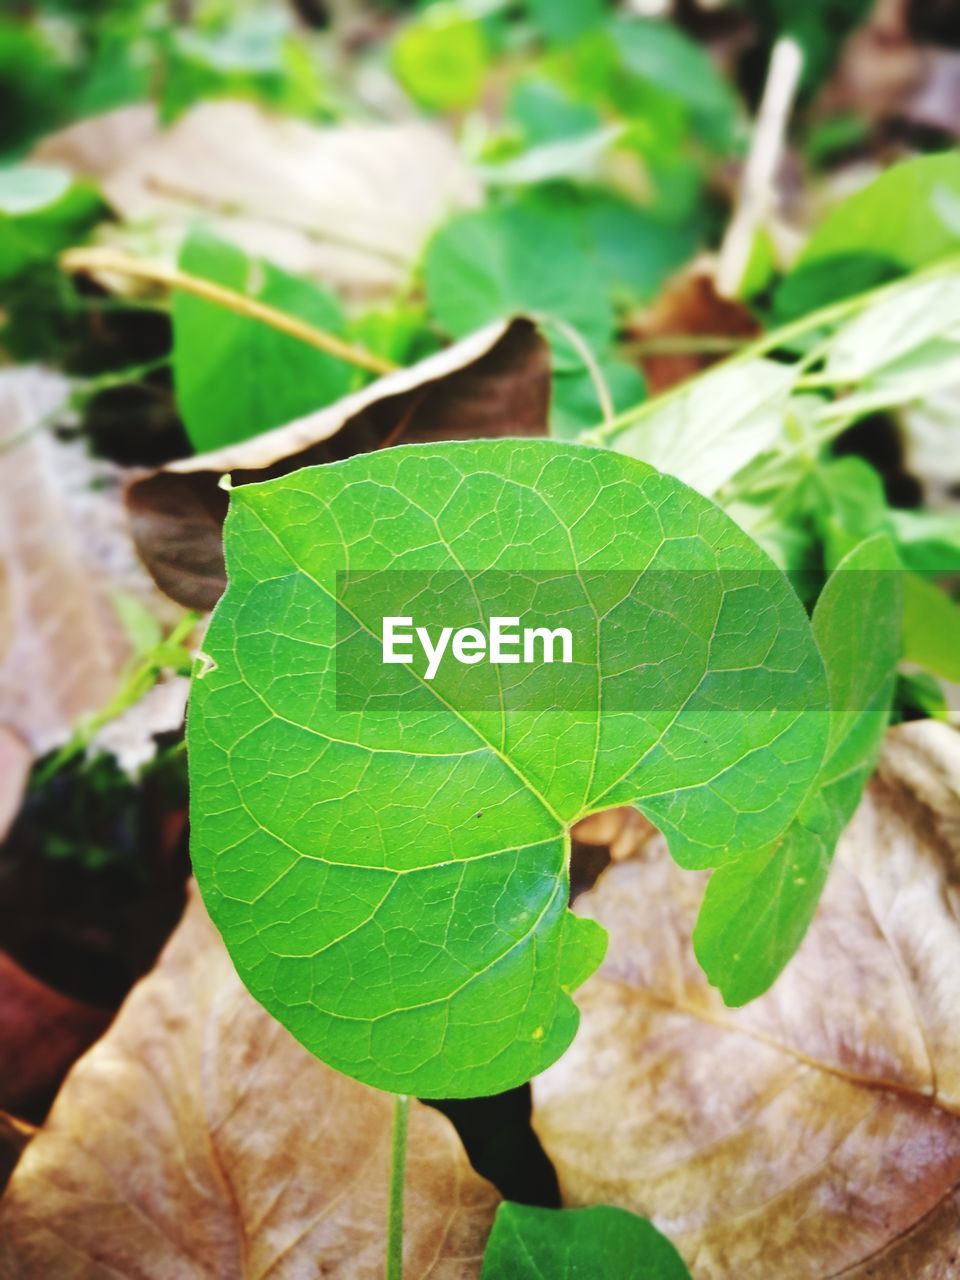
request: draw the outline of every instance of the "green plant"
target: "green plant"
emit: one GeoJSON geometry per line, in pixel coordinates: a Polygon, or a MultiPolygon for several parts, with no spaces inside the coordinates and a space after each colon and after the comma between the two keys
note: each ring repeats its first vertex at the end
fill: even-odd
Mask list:
{"type": "Polygon", "coordinates": [[[233,490],[225,537],[230,585],[212,620],[194,683],[189,727],[194,865],[207,905],[249,990],[313,1052],[346,1074],[397,1093],[452,1097],[495,1092],[527,1080],[561,1055],[577,1028],[570,994],[601,963],[603,931],[567,911],[569,825],[586,814],[634,803],[664,831],[681,866],[718,868],[697,941],[713,981],[738,1001],[771,983],[799,942],[816,902],[835,839],[865,777],[887,718],[896,658],[896,560],[883,537],[852,554],[811,624],[790,586],[761,550],[708,500],[671,478],[620,454],[557,443],[510,441],[392,449],[233,490]],[[432,680],[420,666],[383,663],[381,638],[388,615],[486,627],[492,613],[570,625],[581,647],[573,667],[441,666],[432,680]],[[836,611],[854,605],[865,631],[890,636],[864,670],[835,637],[836,611]],[[744,909],[781,927],[726,943],[728,916],[744,909]]]}

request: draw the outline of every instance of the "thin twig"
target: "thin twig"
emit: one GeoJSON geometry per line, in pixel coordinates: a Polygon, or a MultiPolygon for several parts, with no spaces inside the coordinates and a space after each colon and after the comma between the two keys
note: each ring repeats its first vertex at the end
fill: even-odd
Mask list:
{"type": "Polygon", "coordinates": [[[716,278],[717,290],[722,297],[736,297],[749,264],[756,232],[764,223],[774,203],[777,174],[784,148],[788,123],[803,71],[804,57],[801,47],[792,37],[782,37],[775,44],[745,168],[739,202],[721,248],[716,278]]]}
{"type": "Polygon", "coordinates": [[[621,344],[623,351],[637,357],[655,356],[722,355],[729,354],[744,347],[750,339],[724,335],[666,334],[658,336],[627,341],[621,344]]]}
{"type": "Polygon", "coordinates": [[[355,366],[380,374],[392,372],[398,367],[391,362],[276,308],[213,282],[161,264],[145,262],[124,253],[101,247],[69,249],[60,258],[61,267],[68,273],[89,272],[106,272],[146,281],[186,292],[237,313],[259,321],[304,343],[355,366]]]}

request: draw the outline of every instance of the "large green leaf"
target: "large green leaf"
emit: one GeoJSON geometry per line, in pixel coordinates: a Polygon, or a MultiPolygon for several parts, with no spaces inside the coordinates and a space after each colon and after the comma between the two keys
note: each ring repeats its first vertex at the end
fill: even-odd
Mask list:
{"type": "Polygon", "coordinates": [[[818,903],[838,838],[853,813],[877,758],[888,722],[900,652],[904,578],[893,545],[885,535],[879,535],[859,545],[842,560],[828,582],[814,611],[813,626],[826,665],[831,705],[829,747],[818,778],[793,823],[780,840],[719,868],[710,879],[694,935],[696,954],[707,975],[731,1006],[745,1004],[770,986],[799,947],[818,903]]]}
{"type": "Polygon", "coordinates": [[[714,866],[777,839],[792,821],[820,766],[828,731],[825,675],[810,623],[789,585],[759,548],[714,505],[672,478],[618,454],[545,441],[503,441],[392,449],[233,490],[225,538],[230,583],[204,641],[208,658],[194,680],[189,727],[194,865],[205,899],[247,986],[305,1045],[337,1069],[385,1089],[433,1097],[492,1093],[524,1081],[556,1059],[574,1035],[578,1016],[569,994],[598,966],[606,944],[601,930],[567,912],[569,825],[590,812],[634,802],[665,832],[675,858],[686,867],[714,866]],[[431,680],[420,657],[413,665],[382,663],[383,617],[410,615],[436,635],[437,624],[485,627],[493,614],[573,631],[573,664],[510,665],[442,663],[431,680]]]}
{"type": "MultiPolygon", "coordinates": [[[[178,292],[174,300],[174,367],[178,405],[192,444],[201,453],[240,441],[292,420],[341,397],[349,388],[354,373],[347,364],[271,327],[192,294],[178,292]]],[[[336,299],[311,283],[287,274],[269,264],[249,259],[241,250],[199,229],[186,239],[179,259],[181,269],[266,303],[326,331],[342,332],[344,319],[336,299]]]]}
{"type": "Polygon", "coordinates": [[[485,1254],[481,1280],[595,1280],[598,1276],[610,1280],[690,1280],[690,1274],[675,1247],[648,1222],[624,1209],[602,1205],[575,1209],[553,1210],[506,1202],[499,1207],[485,1254]]]}
{"type": "Polygon", "coordinates": [[[777,311],[786,316],[796,316],[868,288],[877,283],[923,267],[960,252],[960,233],[955,212],[960,195],[960,151],[916,158],[889,169],[868,186],[847,199],[822,221],[776,296],[777,311]]]}

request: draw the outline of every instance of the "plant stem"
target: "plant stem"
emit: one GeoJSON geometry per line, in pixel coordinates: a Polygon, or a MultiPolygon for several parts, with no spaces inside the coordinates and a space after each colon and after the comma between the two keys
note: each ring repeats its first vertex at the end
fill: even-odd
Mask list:
{"type": "Polygon", "coordinates": [[[391,1168],[390,1174],[386,1273],[386,1280],[403,1280],[403,1266],[404,1202],[407,1138],[410,1102],[410,1096],[396,1094],[392,1131],[391,1168]]]}
{"type": "Polygon", "coordinates": [[[133,666],[121,687],[105,707],[79,723],[75,728],[70,740],[52,755],[33,777],[33,786],[43,786],[62,768],[87,748],[101,729],[137,702],[153,687],[166,664],[158,658],[159,654],[183,645],[200,621],[200,613],[188,611],[161,644],[133,666]]]}
{"type": "MultiPolygon", "coordinates": [[[[834,325],[875,303],[916,285],[919,281],[960,272],[960,256],[952,256],[927,269],[832,303],[762,335],[742,348],[726,361],[712,367],[710,371],[735,366],[766,355],[820,328],[834,325]]],[[[621,413],[611,420],[582,433],[577,439],[583,444],[601,444],[627,427],[660,410],[663,406],[689,391],[690,380],[685,380],[658,396],[621,413]]],[[[800,362],[801,371],[813,362],[809,357],[800,362]]],[[[825,350],[825,345],[816,349],[817,357],[825,350]]]]}
{"type": "Polygon", "coordinates": [[[388,373],[398,368],[395,364],[360,347],[355,346],[288,313],[211,281],[161,264],[145,262],[124,253],[101,247],[70,249],[59,258],[62,268],[69,273],[101,271],[147,281],[186,292],[272,327],[304,343],[353,365],[380,374],[388,373]]]}

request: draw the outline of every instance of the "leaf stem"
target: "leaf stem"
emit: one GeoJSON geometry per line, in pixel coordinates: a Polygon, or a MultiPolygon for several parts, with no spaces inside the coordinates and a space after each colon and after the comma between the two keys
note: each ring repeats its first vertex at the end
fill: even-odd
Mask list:
{"type": "Polygon", "coordinates": [[[386,1268],[386,1280],[403,1280],[403,1267],[404,1203],[407,1140],[410,1103],[409,1095],[398,1094],[395,1099],[392,1133],[386,1268]]]}
{"type": "Polygon", "coordinates": [[[394,371],[397,367],[394,363],[274,307],[211,281],[162,264],[146,262],[124,253],[103,247],[74,248],[61,255],[60,264],[67,273],[105,272],[150,282],[185,292],[265,324],[302,342],[346,362],[381,375],[394,371]]]}

